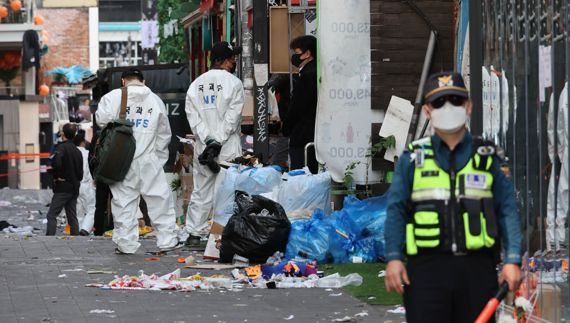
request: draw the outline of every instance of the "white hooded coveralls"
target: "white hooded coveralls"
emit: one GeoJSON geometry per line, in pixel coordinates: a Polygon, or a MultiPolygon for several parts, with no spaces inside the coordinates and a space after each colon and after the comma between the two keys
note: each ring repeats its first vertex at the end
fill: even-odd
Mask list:
{"type": "MultiPolygon", "coordinates": [[[[140,85],[128,85],[128,93],[126,118],[133,123],[133,131],[136,142],[136,148],[133,161],[123,181],[109,186],[113,195],[112,204],[112,210],[114,222],[113,240],[123,253],[135,253],[139,246],[137,212],[141,194],[147,204],[149,217],[157,233],[157,247],[162,248],[169,248],[175,246],[178,242],[176,231],[176,216],[170,187],[167,182],[163,168],[168,159],[168,148],[171,138],[171,131],[165,106],[161,99],[151,91],[148,87],[140,85]]],[[[119,118],[121,98],[121,89],[115,89],[101,98],[96,115],[97,122],[100,127],[104,127],[107,123],[119,118]]]]}
{"type": "Polygon", "coordinates": [[[186,220],[186,231],[193,236],[203,236],[207,234],[207,222],[208,216],[213,207],[213,203],[217,178],[223,178],[211,172],[207,166],[199,164],[198,157],[204,150],[206,139],[212,138],[222,145],[221,151],[218,157],[218,161],[230,161],[242,155],[240,138],[241,124],[241,116],[244,104],[244,91],[242,81],[225,70],[213,69],[199,76],[190,86],[187,93],[185,109],[191,129],[196,138],[194,149],[193,168],[193,178],[194,186],[189,205],[186,220]]]}
{"type": "Polygon", "coordinates": [[[566,234],[565,225],[569,209],[568,196],[570,174],[568,160],[568,92],[568,85],[567,83],[561,92],[558,103],[558,115],[556,128],[554,125],[554,99],[551,95],[547,128],[549,148],[548,151],[550,159],[554,163],[556,154],[560,158],[561,166],[560,175],[558,181],[558,185],[556,185],[555,167],[553,165],[549,182],[548,191],[547,207],[546,230],[546,240],[548,249],[552,248],[559,249],[561,243],[565,243],[566,234]],[[554,132],[557,131],[558,145],[555,150],[554,143],[554,132]],[[556,209],[554,206],[554,194],[558,194],[556,209]]]}
{"type": "Polygon", "coordinates": [[[96,198],[93,180],[90,172],[88,160],[89,151],[82,147],[78,147],[83,157],[83,176],[80,187],[77,203],[77,216],[80,227],[80,229],[89,232],[93,229],[96,198]]]}

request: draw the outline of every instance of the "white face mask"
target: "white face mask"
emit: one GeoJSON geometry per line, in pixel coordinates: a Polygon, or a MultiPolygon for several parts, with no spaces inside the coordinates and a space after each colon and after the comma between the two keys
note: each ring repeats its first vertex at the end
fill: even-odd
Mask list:
{"type": "Polygon", "coordinates": [[[458,131],[465,126],[467,118],[467,112],[465,106],[456,106],[451,103],[448,100],[441,108],[437,109],[433,109],[431,113],[431,121],[434,128],[445,133],[454,133],[458,131]]]}

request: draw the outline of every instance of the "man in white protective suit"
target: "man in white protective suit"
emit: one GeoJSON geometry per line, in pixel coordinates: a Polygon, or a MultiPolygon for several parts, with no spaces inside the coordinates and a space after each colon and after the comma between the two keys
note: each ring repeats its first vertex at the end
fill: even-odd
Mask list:
{"type": "Polygon", "coordinates": [[[206,236],[208,228],[207,222],[209,214],[212,210],[217,176],[220,169],[218,162],[223,161],[230,161],[242,155],[240,138],[241,122],[241,115],[244,104],[244,91],[242,81],[232,74],[236,67],[235,57],[241,53],[241,48],[235,48],[226,42],[221,42],[214,45],[211,54],[212,69],[193,81],[187,92],[185,109],[191,129],[196,138],[193,163],[193,175],[194,187],[188,208],[185,228],[189,236],[186,244],[193,246],[199,245],[201,238],[206,236]]]}
{"type": "MultiPolygon", "coordinates": [[[[567,82],[559,97],[557,126],[556,128],[558,139],[558,147],[557,151],[561,164],[560,174],[557,188],[551,177],[549,184],[548,201],[553,204],[547,203],[546,236],[547,251],[553,251],[558,252],[567,247],[566,242],[566,231],[565,227],[567,216],[569,209],[568,195],[569,185],[568,181],[570,176],[568,158],[568,92],[568,84],[567,82]],[[557,209],[555,213],[554,211],[553,194],[558,193],[557,204],[557,209]]],[[[549,118],[548,132],[549,140],[552,135],[552,144],[554,144],[554,127],[551,127],[549,118]]],[[[553,171],[552,175],[556,174],[553,171]]],[[[552,100],[551,107],[553,107],[552,100]]]]}
{"type": "MultiPolygon", "coordinates": [[[[163,167],[169,156],[168,148],[171,138],[171,131],[165,106],[161,99],[145,86],[144,77],[141,71],[137,69],[127,69],[121,76],[123,86],[128,88],[126,115],[127,120],[132,122],[136,148],[132,163],[124,181],[109,185],[113,196],[112,203],[112,209],[114,225],[113,240],[117,245],[115,252],[119,254],[132,254],[136,252],[140,245],[138,241],[138,227],[137,214],[140,196],[144,198],[148,207],[148,214],[153,225],[157,232],[157,247],[163,251],[168,251],[184,246],[179,241],[176,232],[176,216],[170,187],[167,182],[163,167]]],[[[96,114],[96,119],[99,126],[104,127],[107,123],[119,118],[121,99],[121,89],[115,89],[101,98],[96,114]]]]}
{"type": "Polygon", "coordinates": [[[88,236],[91,232],[94,224],[95,202],[95,188],[89,167],[89,151],[85,148],[87,143],[85,137],[85,130],[78,130],[78,132],[74,138],[73,141],[81,153],[83,158],[83,177],[81,181],[79,193],[77,200],[77,216],[80,228],[79,234],[83,236],[88,236]]]}

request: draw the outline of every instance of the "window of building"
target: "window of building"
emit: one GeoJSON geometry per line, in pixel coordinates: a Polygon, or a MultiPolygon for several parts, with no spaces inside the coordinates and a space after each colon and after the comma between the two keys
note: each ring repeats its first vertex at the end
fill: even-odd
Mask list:
{"type": "Polygon", "coordinates": [[[126,41],[122,42],[99,42],[99,67],[102,68],[125,66],[142,65],[142,50],[139,42],[135,41],[129,42],[126,41]]]}
{"type": "Polygon", "coordinates": [[[99,0],[99,22],[131,22],[140,21],[142,16],[142,0],[99,0]]]}

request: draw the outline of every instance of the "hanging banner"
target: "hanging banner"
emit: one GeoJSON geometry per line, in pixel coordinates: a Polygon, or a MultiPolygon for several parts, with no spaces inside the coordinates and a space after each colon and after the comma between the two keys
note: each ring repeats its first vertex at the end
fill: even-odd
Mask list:
{"type": "Polygon", "coordinates": [[[368,183],[379,182],[381,173],[370,171],[371,162],[366,170],[367,160],[366,156],[370,146],[371,123],[381,123],[384,116],[383,110],[371,110],[370,2],[366,1],[327,0],[319,3],[317,36],[320,46],[319,51],[321,80],[319,91],[315,136],[315,143],[318,161],[326,167],[335,182],[343,182],[347,165],[359,162],[352,175],[356,184],[364,184],[368,175],[368,183]]]}

